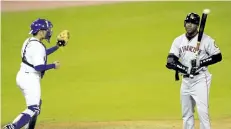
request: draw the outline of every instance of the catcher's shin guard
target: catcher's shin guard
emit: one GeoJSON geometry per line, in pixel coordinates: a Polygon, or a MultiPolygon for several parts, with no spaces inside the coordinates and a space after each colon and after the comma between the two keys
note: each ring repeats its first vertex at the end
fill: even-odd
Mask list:
{"type": "Polygon", "coordinates": [[[34,115],[31,120],[25,127],[25,129],[35,129],[35,127],[38,115],[41,113],[41,108],[42,100],[40,100],[40,105],[39,106],[40,110],[39,114],[34,115]]]}
{"type": "Polygon", "coordinates": [[[31,120],[26,126],[25,129],[35,129],[35,127],[37,119],[37,115],[34,115],[31,120]]]}

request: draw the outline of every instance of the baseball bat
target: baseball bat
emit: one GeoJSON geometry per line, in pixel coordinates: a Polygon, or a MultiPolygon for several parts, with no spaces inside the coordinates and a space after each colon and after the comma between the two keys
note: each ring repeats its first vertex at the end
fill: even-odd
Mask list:
{"type": "MultiPolygon", "coordinates": [[[[192,61],[191,63],[193,68],[194,67],[196,66],[196,61],[198,57],[199,49],[201,41],[203,35],[206,22],[208,14],[210,13],[210,10],[208,9],[204,9],[202,14],[202,18],[201,18],[199,30],[197,42],[196,48],[195,59],[193,60],[192,61]]],[[[193,76],[194,75],[190,74],[190,78],[193,78],[193,76]]]]}

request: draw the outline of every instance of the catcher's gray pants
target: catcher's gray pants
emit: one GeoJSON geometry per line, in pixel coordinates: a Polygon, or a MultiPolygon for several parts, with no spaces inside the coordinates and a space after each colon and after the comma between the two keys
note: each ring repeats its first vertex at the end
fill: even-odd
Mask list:
{"type": "Polygon", "coordinates": [[[184,78],[182,79],[181,90],[181,99],[182,111],[183,125],[183,129],[194,129],[194,111],[195,113],[194,107],[196,106],[197,109],[200,122],[200,129],[209,129],[211,128],[210,124],[209,111],[209,104],[208,106],[209,100],[209,93],[211,81],[211,77],[212,75],[208,72],[206,71],[194,77],[193,79],[189,78],[184,78]]]}

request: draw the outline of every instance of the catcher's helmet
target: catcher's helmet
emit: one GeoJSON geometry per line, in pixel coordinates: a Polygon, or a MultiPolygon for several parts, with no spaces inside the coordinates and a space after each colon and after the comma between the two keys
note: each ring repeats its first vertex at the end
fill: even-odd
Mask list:
{"type": "Polygon", "coordinates": [[[41,19],[39,18],[34,21],[32,23],[30,27],[31,29],[29,34],[35,34],[40,30],[46,30],[47,32],[46,37],[45,35],[45,39],[49,42],[50,42],[50,38],[52,35],[52,31],[51,29],[53,26],[51,22],[45,19],[41,19]]]}
{"type": "Polygon", "coordinates": [[[186,19],[184,21],[184,27],[185,25],[185,24],[189,22],[189,23],[193,23],[194,24],[199,25],[200,21],[200,16],[198,14],[194,13],[189,13],[186,17],[186,19]]]}

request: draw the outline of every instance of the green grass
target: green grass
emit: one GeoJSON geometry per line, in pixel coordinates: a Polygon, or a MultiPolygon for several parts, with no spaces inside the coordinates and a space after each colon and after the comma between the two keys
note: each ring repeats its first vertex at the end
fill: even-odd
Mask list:
{"type": "Polygon", "coordinates": [[[230,100],[231,96],[230,77],[231,70],[229,69],[231,44],[229,39],[231,31],[230,26],[231,2],[136,2],[119,4],[70,8],[62,9],[24,12],[2,13],[2,95],[2,123],[10,122],[21,112],[26,108],[24,99],[20,90],[16,87],[15,78],[17,72],[21,61],[20,54],[21,47],[23,42],[28,35],[30,23],[36,18],[41,17],[50,19],[54,25],[54,35],[52,39],[52,43],[47,46],[54,45],[55,37],[62,29],[66,29],[70,30],[71,38],[67,47],[57,52],[49,57],[49,62],[60,60],[62,69],[49,71],[42,81],[42,99],[43,99],[42,112],[38,121],[96,121],[119,120],[169,119],[181,119],[180,99],[179,98],[180,82],[174,82],[174,72],[170,71],[165,68],[166,58],[172,42],[174,38],[184,32],[183,21],[187,13],[194,11],[199,13],[205,8],[210,8],[212,11],[208,18],[205,30],[206,33],[216,39],[217,43],[222,51],[224,60],[220,63],[210,67],[210,70],[213,75],[211,90],[210,105],[210,112],[213,119],[231,116],[231,105],[230,100]]]}

